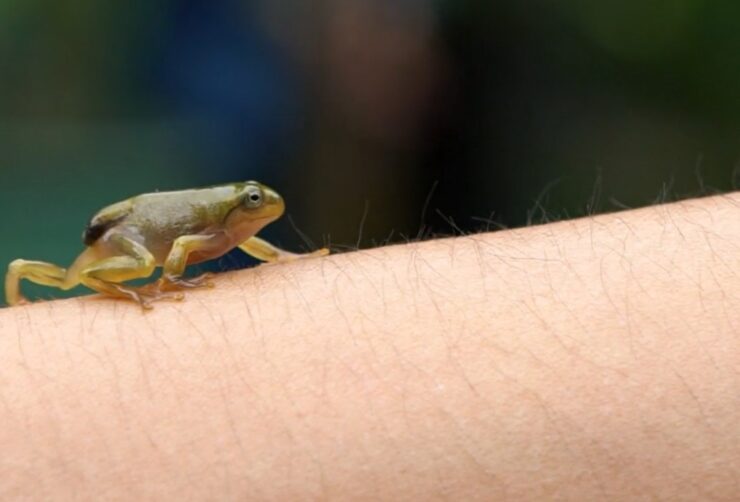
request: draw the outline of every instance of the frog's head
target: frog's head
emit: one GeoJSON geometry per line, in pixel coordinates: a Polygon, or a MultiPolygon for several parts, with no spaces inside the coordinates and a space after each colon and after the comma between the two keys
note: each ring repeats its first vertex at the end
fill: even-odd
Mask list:
{"type": "Polygon", "coordinates": [[[279,218],[285,212],[285,204],[282,197],[272,189],[255,181],[249,181],[240,185],[237,191],[236,204],[227,217],[226,226],[240,235],[255,234],[263,227],[279,218]]]}

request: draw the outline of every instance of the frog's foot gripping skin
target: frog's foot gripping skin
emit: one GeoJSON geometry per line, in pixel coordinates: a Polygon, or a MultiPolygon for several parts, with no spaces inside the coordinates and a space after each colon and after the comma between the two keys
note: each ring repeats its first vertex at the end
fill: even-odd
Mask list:
{"type": "Polygon", "coordinates": [[[128,299],[137,302],[144,310],[151,310],[153,307],[152,303],[159,301],[169,300],[174,301],[182,301],[184,298],[184,294],[180,292],[168,291],[163,291],[154,284],[136,288],[115,284],[109,284],[110,289],[103,290],[98,288],[97,290],[109,296],[128,299]]]}
{"type": "Polygon", "coordinates": [[[178,291],[190,289],[207,288],[214,288],[214,283],[210,280],[214,275],[210,273],[206,273],[199,276],[191,278],[184,278],[166,275],[159,279],[153,286],[156,286],[158,290],[163,292],[172,291],[178,291]]]}
{"type": "Polygon", "coordinates": [[[330,250],[325,248],[320,249],[310,253],[302,254],[292,253],[278,248],[258,237],[253,237],[238,246],[241,250],[257,259],[270,263],[280,263],[294,261],[308,258],[312,258],[326,256],[330,254],[330,250]]]}

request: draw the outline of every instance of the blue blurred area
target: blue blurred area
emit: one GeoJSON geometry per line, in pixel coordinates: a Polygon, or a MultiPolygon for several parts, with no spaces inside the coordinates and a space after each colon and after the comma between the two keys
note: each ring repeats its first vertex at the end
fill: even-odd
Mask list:
{"type": "MultiPolygon", "coordinates": [[[[18,257],[68,264],[81,249],[80,234],[88,218],[102,206],[138,193],[250,179],[265,181],[284,195],[290,216],[267,229],[267,236],[292,250],[329,243],[352,248],[432,234],[485,228],[485,218],[510,227],[540,220],[650,203],[658,198],[733,189],[737,184],[740,155],[740,64],[740,4],[731,0],[678,0],[660,3],[609,0],[555,3],[544,0],[310,0],[160,0],[120,3],[90,1],[4,0],[0,4],[0,212],[0,266],[18,257]]],[[[244,266],[249,261],[237,252],[209,266],[215,269],[244,266]]],[[[62,296],[59,292],[24,284],[31,296],[62,296]]]]}
{"type": "Polygon", "coordinates": [[[226,179],[238,179],[247,164],[257,171],[275,169],[286,148],[294,144],[302,123],[302,100],[299,76],[285,60],[285,56],[266,36],[245,4],[236,0],[213,2],[187,0],[170,3],[169,25],[159,35],[161,42],[160,53],[153,58],[154,66],[152,88],[156,101],[174,115],[195,118],[199,123],[199,148],[208,152],[208,164],[222,171],[226,179]]]}

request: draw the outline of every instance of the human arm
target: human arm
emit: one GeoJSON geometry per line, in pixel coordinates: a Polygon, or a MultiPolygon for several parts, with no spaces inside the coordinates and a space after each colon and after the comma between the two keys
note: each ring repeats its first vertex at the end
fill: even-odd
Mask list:
{"type": "Polygon", "coordinates": [[[734,194],[530,228],[376,249],[283,265],[268,266],[221,276],[214,290],[189,293],[184,304],[161,304],[145,315],[137,305],[112,300],[85,298],[0,310],[0,498],[249,499],[550,499],[654,498],[670,500],[730,499],[740,488],[740,195],[734,194]]]}

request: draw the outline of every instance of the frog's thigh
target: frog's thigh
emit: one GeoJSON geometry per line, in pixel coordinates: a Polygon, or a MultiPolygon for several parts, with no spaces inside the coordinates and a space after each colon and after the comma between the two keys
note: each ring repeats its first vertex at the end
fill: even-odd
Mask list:
{"type": "Polygon", "coordinates": [[[14,305],[21,301],[20,286],[20,280],[25,279],[38,284],[65,289],[69,289],[75,285],[65,285],[66,270],[56,265],[49,263],[37,261],[28,261],[19,259],[12,262],[9,266],[5,282],[6,301],[11,305],[14,305]]]}
{"type": "Polygon", "coordinates": [[[228,245],[226,236],[222,234],[209,234],[205,235],[196,235],[182,236],[175,240],[163,266],[163,276],[169,280],[174,280],[180,277],[184,272],[188,262],[188,257],[191,253],[199,251],[210,251],[222,248],[226,251],[228,245]]]}
{"type": "Polygon", "coordinates": [[[153,272],[156,266],[155,260],[152,254],[141,245],[125,237],[116,235],[111,237],[111,243],[123,254],[95,261],[81,271],[80,276],[80,281],[90,288],[100,292],[119,297],[129,297],[141,302],[135,288],[124,286],[119,283],[135,279],[149,277],[153,272]]]}
{"type": "Polygon", "coordinates": [[[323,256],[329,255],[329,250],[324,248],[310,253],[302,254],[298,254],[286,251],[279,248],[258,237],[252,237],[237,247],[243,251],[257,259],[271,263],[293,261],[299,259],[323,256]]]}

